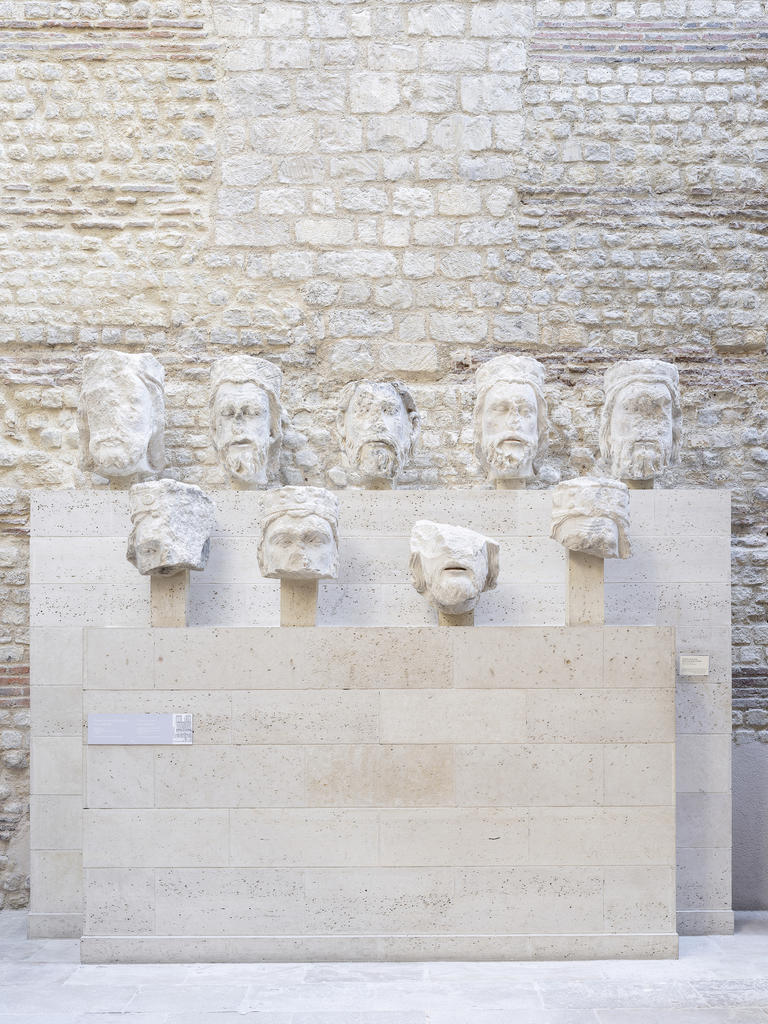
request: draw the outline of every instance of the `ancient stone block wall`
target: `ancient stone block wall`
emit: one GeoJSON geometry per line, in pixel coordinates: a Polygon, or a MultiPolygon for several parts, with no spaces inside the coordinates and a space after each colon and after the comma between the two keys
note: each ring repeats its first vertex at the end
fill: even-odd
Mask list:
{"type": "MultiPolygon", "coordinates": [[[[416,0],[295,0],[243,3],[138,0],[132,3],[0,0],[0,470],[2,538],[0,733],[0,854],[24,815],[24,493],[31,487],[100,486],[79,471],[75,412],[82,354],[102,346],[154,352],[166,366],[169,471],[183,480],[226,487],[208,439],[207,376],[213,358],[236,350],[262,354],[282,364],[290,424],[283,467],[286,481],[348,486],[333,428],[335,396],[343,383],[363,374],[399,375],[411,384],[424,418],[422,445],[404,486],[472,486],[482,482],[471,449],[472,374],[477,363],[502,351],[535,353],[547,366],[553,431],[538,476],[541,487],[593,466],[603,369],[617,358],[654,354],[677,362],[685,399],[684,457],[664,484],[734,488],[734,672],[763,710],[768,677],[766,622],[768,395],[766,347],[766,168],[768,164],[768,17],[764,2],[716,0],[421,3],[416,0]]],[[[23,899],[23,877],[6,863],[2,898],[11,906],[23,899]]]]}

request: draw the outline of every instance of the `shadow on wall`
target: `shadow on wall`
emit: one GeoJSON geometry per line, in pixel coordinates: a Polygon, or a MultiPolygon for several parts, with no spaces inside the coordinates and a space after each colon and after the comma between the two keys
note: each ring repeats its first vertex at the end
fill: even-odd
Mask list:
{"type": "Polygon", "coordinates": [[[755,736],[741,738],[733,747],[733,835],[739,837],[733,848],[733,905],[735,910],[768,910],[768,769],[767,745],[755,736]]]}

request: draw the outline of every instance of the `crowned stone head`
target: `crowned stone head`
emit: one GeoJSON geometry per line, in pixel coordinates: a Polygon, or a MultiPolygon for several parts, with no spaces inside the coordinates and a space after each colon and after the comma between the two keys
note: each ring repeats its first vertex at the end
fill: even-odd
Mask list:
{"type": "Polygon", "coordinates": [[[337,427],[347,463],[359,473],[367,486],[374,488],[393,487],[413,454],[420,434],[420,418],[411,394],[401,381],[379,382],[368,380],[360,380],[346,385],[341,394],[339,411],[337,417],[337,427]]]}
{"type": "Polygon", "coordinates": [[[185,569],[203,570],[208,560],[211,534],[215,524],[215,509],[213,503],[199,487],[170,480],[160,480],[135,484],[129,491],[129,503],[132,525],[126,556],[142,575],[171,576],[185,569]]]}
{"type": "Polygon", "coordinates": [[[629,492],[627,486],[620,481],[608,478],[591,478],[583,477],[562,482],[552,489],[552,506],[551,537],[569,550],[588,554],[602,558],[628,558],[631,553],[629,538],[629,492]]]}
{"type": "Polygon", "coordinates": [[[441,611],[453,615],[461,615],[474,609],[482,593],[496,587],[499,568],[499,546],[497,542],[466,528],[423,520],[415,523],[412,529],[410,541],[410,569],[414,588],[441,611]]]}
{"type": "Polygon", "coordinates": [[[262,533],[258,550],[259,564],[263,577],[306,580],[337,577],[339,560],[338,549],[338,503],[334,493],[322,488],[307,486],[287,486],[265,494],[265,516],[262,523],[262,533]]]}
{"type": "Polygon", "coordinates": [[[282,374],[279,367],[268,361],[254,356],[236,355],[216,360],[211,371],[210,410],[212,438],[219,460],[233,480],[243,487],[264,487],[272,480],[277,479],[284,413],[280,400],[282,374]]]}
{"type": "Polygon", "coordinates": [[[618,362],[606,371],[604,380],[605,396],[600,425],[600,451],[613,476],[625,480],[653,480],[668,466],[678,461],[682,426],[682,415],[678,371],[673,364],[654,358],[618,362]]]}
{"type": "Polygon", "coordinates": [[[544,367],[536,360],[526,356],[503,355],[484,363],[476,372],[476,397],[474,411],[474,439],[476,456],[493,480],[528,480],[534,475],[534,461],[546,438],[547,424],[547,406],[544,394],[544,367]]]}
{"type": "Polygon", "coordinates": [[[83,463],[85,468],[109,479],[119,479],[159,473],[164,467],[164,369],[155,357],[147,353],[137,354],[107,350],[85,356],[78,414],[78,424],[83,450],[83,463]]]}

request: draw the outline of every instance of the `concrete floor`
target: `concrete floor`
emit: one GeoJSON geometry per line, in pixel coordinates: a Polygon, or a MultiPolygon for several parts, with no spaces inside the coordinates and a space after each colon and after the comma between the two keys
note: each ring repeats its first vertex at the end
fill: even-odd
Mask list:
{"type": "Polygon", "coordinates": [[[734,937],[685,938],[680,940],[680,960],[553,963],[324,964],[80,966],[77,941],[27,941],[25,912],[1,912],[0,917],[0,1024],[727,1024],[768,1024],[768,914],[740,914],[734,937]]]}

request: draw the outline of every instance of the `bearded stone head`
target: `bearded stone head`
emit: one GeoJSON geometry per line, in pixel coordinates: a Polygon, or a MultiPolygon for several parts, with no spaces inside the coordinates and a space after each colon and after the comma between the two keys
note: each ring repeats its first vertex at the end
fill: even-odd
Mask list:
{"type": "Polygon", "coordinates": [[[600,451],[615,478],[632,481],[652,481],[679,458],[682,422],[678,371],[674,365],[660,360],[642,359],[619,362],[605,372],[605,397],[600,424],[600,451]]]}
{"type": "Polygon", "coordinates": [[[569,550],[604,558],[628,558],[631,553],[629,538],[629,492],[627,486],[620,481],[608,478],[591,478],[583,477],[562,482],[552,489],[552,520],[551,537],[569,550]]]}
{"type": "Polygon", "coordinates": [[[338,503],[334,494],[322,488],[307,486],[288,486],[267,493],[265,518],[262,523],[262,533],[258,549],[258,557],[262,575],[269,578],[304,579],[336,578],[338,574],[338,503]]]}
{"type": "Polygon", "coordinates": [[[132,525],[126,556],[142,575],[173,575],[185,569],[203,570],[209,558],[210,536],[215,524],[215,510],[212,502],[200,488],[171,480],[160,480],[135,484],[129,491],[129,503],[132,525]]]}
{"type": "Polygon", "coordinates": [[[85,357],[78,415],[78,425],[84,452],[84,467],[107,478],[125,478],[137,475],[159,473],[164,467],[164,369],[152,355],[127,353],[105,350],[85,357]]]}
{"type": "Polygon", "coordinates": [[[360,380],[349,384],[342,390],[337,418],[337,427],[347,462],[361,474],[367,486],[374,488],[392,487],[412,456],[420,434],[420,418],[411,394],[402,382],[377,382],[369,380],[360,380]]]}
{"type": "Polygon", "coordinates": [[[217,360],[212,366],[210,408],[212,439],[221,463],[233,480],[245,487],[263,487],[278,476],[278,465],[284,413],[280,401],[282,374],[280,368],[266,360],[254,356],[236,355],[217,360]]]}
{"type": "Polygon", "coordinates": [[[499,568],[499,546],[497,542],[466,528],[422,520],[413,525],[410,542],[410,569],[414,588],[441,611],[454,616],[474,610],[481,593],[496,587],[499,568]]]}
{"type": "Polygon", "coordinates": [[[476,398],[474,410],[474,436],[476,456],[493,480],[529,480],[534,474],[534,461],[546,437],[547,421],[547,406],[543,391],[544,368],[537,360],[524,356],[503,355],[481,365],[476,374],[476,398]]]}

